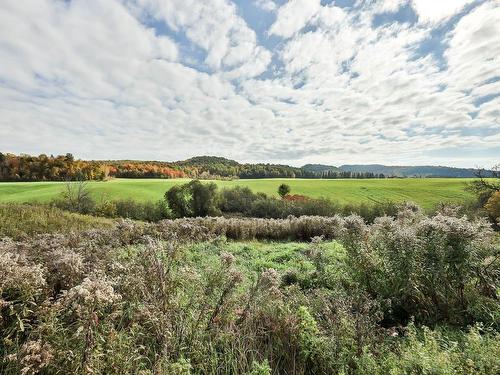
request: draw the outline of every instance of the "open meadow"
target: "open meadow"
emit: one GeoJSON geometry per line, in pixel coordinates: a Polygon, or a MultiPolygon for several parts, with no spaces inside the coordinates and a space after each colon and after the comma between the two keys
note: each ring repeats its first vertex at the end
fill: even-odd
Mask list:
{"type": "Polygon", "coordinates": [[[40,0],[36,1],[0,0],[0,375],[500,375],[500,0],[158,0],[40,0]]]}
{"type": "MultiPolygon", "coordinates": [[[[437,178],[427,179],[408,178],[406,179],[344,179],[327,180],[309,179],[244,179],[228,181],[213,180],[221,188],[239,186],[249,187],[253,192],[260,192],[277,196],[277,189],[280,184],[285,183],[291,187],[292,194],[299,194],[317,198],[323,197],[341,203],[371,203],[412,201],[427,209],[433,208],[437,204],[441,202],[462,203],[473,196],[464,190],[466,183],[472,179],[437,178]]],[[[96,199],[104,198],[109,199],[131,199],[143,202],[161,200],[165,192],[175,185],[184,184],[190,180],[184,179],[113,179],[105,182],[89,181],[88,186],[91,193],[96,199]]],[[[0,202],[47,202],[58,197],[64,189],[64,182],[6,182],[0,184],[0,202]]]]}
{"type": "Polygon", "coordinates": [[[333,374],[359,375],[370,374],[497,374],[500,369],[499,311],[497,295],[499,266],[494,232],[481,220],[438,214],[430,217],[412,207],[402,208],[394,218],[383,217],[369,226],[358,216],[336,217],[307,216],[283,219],[227,218],[188,218],[151,223],[127,221],[114,222],[60,211],[53,207],[10,204],[0,214],[0,226],[7,237],[0,240],[0,337],[0,374],[166,374],[263,375],[286,374],[302,375],[333,374]]]}

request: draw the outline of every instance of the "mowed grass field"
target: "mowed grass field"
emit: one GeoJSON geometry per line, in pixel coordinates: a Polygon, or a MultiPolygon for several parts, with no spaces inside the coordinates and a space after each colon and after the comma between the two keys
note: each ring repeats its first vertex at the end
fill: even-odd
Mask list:
{"type": "MultiPolygon", "coordinates": [[[[290,179],[262,179],[223,181],[214,181],[220,188],[238,186],[247,186],[255,192],[262,192],[272,195],[277,195],[277,188],[282,183],[289,184],[292,194],[300,194],[317,198],[322,197],[342,203],[365,203],[391,201],[413,201],[425,208],[433,208],[437,203],[444,202],[462,203],[466,200],[472,199],[472,195],[464,190],[466,183],[473,179],[409,179],[354,179],[332,180],[290,179]]],[[[88,182],[89,189],[95,198],[116,199],[131,199],[139,201],[156,201],[162,198],[165,192],[174,185],[186,183],[189,179],[114,179],[109,181],[101,182],[96,181],[88,182]]],[[[59,196],[66,186],[64,182],[5,182],[0,184],[0,202],[47,202],[59,196]]]]}

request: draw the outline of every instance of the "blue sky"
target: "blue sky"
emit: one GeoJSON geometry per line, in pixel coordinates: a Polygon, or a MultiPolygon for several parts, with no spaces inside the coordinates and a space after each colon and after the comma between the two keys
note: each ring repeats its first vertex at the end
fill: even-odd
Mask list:
{"type": "Polygon", "coordinates": [[[35,0],[29,1],[5,0],[0,3],[0,151],[54,154],[72,152],[80,158],[117,159],[178,160],[197,155],[219,155],[242,161],[282,162],[297,165],[314,162],[338,165],[348,163],[419,164],[490,167],[500,162],[500,1],[494,0],[170,0],[35,0]]]}

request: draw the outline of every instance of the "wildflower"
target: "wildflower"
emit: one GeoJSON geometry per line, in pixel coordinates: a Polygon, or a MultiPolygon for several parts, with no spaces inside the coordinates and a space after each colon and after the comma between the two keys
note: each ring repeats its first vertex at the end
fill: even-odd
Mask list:
{"type": "Polygon", "coordinates": [[[260,282],[262,288],[268,291],[274,295],[280,295],[281,293],[279,287],[281,282],[280,278],[280,274],[274,269],[270,268],[265,270],[261,273],[261,278],[260,282]]]}
{"type": "Polygon", "coordinates": [[[31,340],[25,343],[22,347],[19,354],[15,357],[20,357],[20,364],[23,366],[21,370],[21,375],[30,374],[38,374],[44,368],[48,366],[51,362],[54,356],[52,347],[47,343],[42,343],[40,339],[35,341],[31,340]]]}
{"type": "Polygon", "coordinates": [[[32,265],[23,255],[0,251],[0,291],[4,291],[8,296],[11,292],[16,295],[20,294],[26,297],[33,297],[39,294],[46,284],[43,267],[40,265],[32,265]]]}
{"type": "Polygon", "coordinates": [[[86,318],[95,313],[103,313],[121,300],[121,295],[116,293],[111,283],[105,278],[94,277],[84,279],[82,283],[72,288],[68,291],[64,293],[61,303],[62,307],[68,308],[75,312],[79,318],[86,318]]]}
{"type": "Polygon", "coordinates": [[[227,267],[231,266],[234,263],[235,259],[234,255],[230,253],[226,252],[221,252],[220,257],[222,264],[227,267]]]}

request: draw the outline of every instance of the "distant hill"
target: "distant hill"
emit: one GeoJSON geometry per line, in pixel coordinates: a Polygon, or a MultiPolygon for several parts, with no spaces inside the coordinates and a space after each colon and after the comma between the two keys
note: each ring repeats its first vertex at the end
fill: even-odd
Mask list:
{"type": "Polygon", "coordinates": [[[388,166],[376,164],[369,165],[343,165],[338,168],[343,171],[358,173],[366,173],[383,174],[387,177],[393,176],[400,177],[454,177],[459,178],[470,177],[474,177],[477,172],[477,169],[467,168],[459,168],[440,166],[388,166]]]}
{"type": "Polygon", "coordinates": [[[364,164],[342,165],[339,167],[329,165],[317,164],[306,164],[300,168],[308,172],[320,174],[324,174],[330,172],[348,172],[356,174],[365,174],[369,173],[375,175],[383,175],[386,177],[447,177],[460,178],[475,177],[478,169],[468,168],[460,168],[441,166],[389,166],[378,164],[364,164]]]}
{"type": "Polygon", "coordinates": [[[218,165],[233,166],[237,166],[240,164],[236,161],[222,157],[212,156],[197,156],[188,159],[184,161],[174,162],[181,165],[203,166],[206,165],[218,165]]]}
{"type": "Polygon", "coordinates": [[[305,171],[309,171],[311,172],[318,173],[330,171],[339,171],[339,168],[334,166],[319,164],[307,164],[301,167],[301,169],[305,171]]]}

